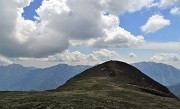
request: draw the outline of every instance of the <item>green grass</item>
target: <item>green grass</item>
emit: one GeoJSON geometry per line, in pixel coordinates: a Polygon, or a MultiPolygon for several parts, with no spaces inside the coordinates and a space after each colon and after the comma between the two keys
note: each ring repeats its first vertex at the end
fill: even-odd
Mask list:
{"type": "Polygon", "coordinates": [[[133,90],[126,86],[112,82],[114,80],[112,80],[108,78],[101,78],[97,77],[99,78],[91,78],[84,80],[83,79],[72,83],[76,85],[72,86],[65,86],[60,89],[62,90],[57,91],[35,92],[0,92],[0,109],[157,109],[178,109],[180,106],[180,102],[173,98],[162,97],[153,95],[136,90],[133,90]]]}
{"type": "Polygon", "coordinates": [[[96,92],[89,91],[83,92],[79,91],[71,91],[69,92],[4,92],[0,93],[0,108],[3,109],[121,109],[122,108],[127,109],[125,108],[132,109],[162,109],[177,109],[180,105],[179,101],[176,100],[176,99],[153,96],[148,94],[142,93],[122,91],[94,91],[96,92]]]}

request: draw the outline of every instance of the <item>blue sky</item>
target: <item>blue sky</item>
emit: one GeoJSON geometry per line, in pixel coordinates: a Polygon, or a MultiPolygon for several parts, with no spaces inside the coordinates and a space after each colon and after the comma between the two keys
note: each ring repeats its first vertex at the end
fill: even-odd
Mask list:
{"type": "Polygon", "coordinates": [[[34,16],[38,16],[35,10],[37,10],[42,4],[42,0],[33,0],[35,1],[31,2],[32,3],[28,6],[24,8],[24,13],[22,13],[22,16],[27,20],[31,20],[35,21],[34,16]]]}
{"type": "Polygon", "coordinates": [[[37,0],[17,1],[17,4],[12,4],[10,0],[8,0],[8,3],[2,1],[1,11],[3,19],[10,18],[6,21],[0,19],[1,34],[2,40],[0,46],[6,46],[3,48],[0,47],[0,62],[9,63],[18,63],[27,66],[41,65],[37,67],[45,67],[60,63],[65,63],[74,65],[79,64],[88,64],[90,59],[93,64],[113,59],[120,60],[130,63],[145,61],[150,61],[167,63],[179,68],[180,56],[180,1],[170,0],[146,0],[148,1],[140,0],[134,1],[112,0],[103,2],[87,0],[86,2],[79,0],[75,1],[71,0],[37,0]],[[12,6],[8,6],[9,2],[12,6]],[[7,7],[9,11],[5,11],[7,7]],[[102,13],[108,13],[109,13],[105,15],[102,13]],[[36,18],[39,18],[38,22],[36,18]],[[9,30],[5,28],[11,28],[9,30]],[[19,10],[24,10],[23,12],[19,10]],[[5,44],[9,43],[9,45],[5,44]]]}

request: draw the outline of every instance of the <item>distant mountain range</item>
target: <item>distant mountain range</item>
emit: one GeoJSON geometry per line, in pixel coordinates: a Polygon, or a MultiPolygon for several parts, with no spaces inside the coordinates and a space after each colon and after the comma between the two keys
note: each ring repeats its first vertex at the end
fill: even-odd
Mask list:
{"type": "Polygon", "coordinates": [[[20,65],[16,64],[11,64],[13,65],[5,66],[0,66],[0,90],[8,90],[12,89],[13,84],[14,84],[20,81],[24,78],[27,77],[27,73],[32,70],[34,70],[37,68],[30,68],[24,67],[20,65]]]}
{"type": "Polygon", "coordinates": [[[134,66],[150,77],[156,81],[164,85],[165,86],[167,86],[172,92],[178,96],[180,96],[180,70],[175,68],[174,66],[173,68],[173,66],[160,63],[150,62],[139,62],[141,63],[137,63],[131,64],[134,66]]]}
{"type": "Polygon", "coordinates": [[[20,65],[14,64],[7,66],[1,66],[0,69],[0,90],[3,91],[20,91],[39,90],[37,91],[45,90],[54,89],[58,87],[60,85],[64,84],[67,80],[71,78],[75,75],[91,67],[89,66],[85,66],[81,65],[75,66],[71,66],[64,64],[57,65],[52,67],[41,69],[32,68],[24,67],[20,65]]]}
{"type": "Polygon", "coordinates": [[[137,68],[150,77],[156,81],[164,85],[165,86],[169,86],[174,85],[180,83],[180,70],[175,68],[174,66],[173,68],[173,66],[160,63],[150,62],[138,62],[140,63],[136,63],[132,64],[133,66],[137,68]]]}

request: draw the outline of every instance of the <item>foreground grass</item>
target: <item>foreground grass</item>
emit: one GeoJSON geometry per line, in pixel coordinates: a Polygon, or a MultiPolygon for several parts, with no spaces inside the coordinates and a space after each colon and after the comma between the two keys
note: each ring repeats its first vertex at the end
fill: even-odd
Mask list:
{"type": "MultiPolygon", "coordinates": [[[[147,93],[141,90],[137,87],[126,82],[125,82],[123,78],[119,79],[120,78],[102,77],[90,77],[84,74],[83,75],[82,77],[81,75],[77,78],[72,79],[69,81],[64,85],[53,91],[35,92],[0,92],[0,109],[179,109],[180,105],[180,101],[174,98],[162,97],[147,93]]],[[[127,80],[130,81],[132,80],[127,80]]]]}
{"type": "Polygon", "coordinates": [[[0,109],[179,109],[180,105],[180,102],[173,98],[162,97],[149,94],[137,91],[126,89],[119,87],[119,90],[89,90],[91,89],[85,90],[61,91],[59,92],[55,91],[37,92],[0,92],[0,109]]]}

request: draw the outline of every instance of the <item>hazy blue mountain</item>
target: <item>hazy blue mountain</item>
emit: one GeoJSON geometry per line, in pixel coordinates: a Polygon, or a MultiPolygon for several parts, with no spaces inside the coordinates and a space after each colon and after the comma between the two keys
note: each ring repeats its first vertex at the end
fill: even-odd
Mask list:
{"type": "Polygon", "coordinates": [[[21,65],[15,64],[11,64],[13,65],[4,66],[0,66],[0,90],[7,90],[11,89],[11,87],[14,83],[18,82],[27,76],[27,73],[32,70],[36,70],[34,69],[36,68],[24,67],[21,65]]]}
{"type": "Polygon", "coordinates": [[[175,85],[169,86],[167,87],[176,95],[180,97],[180,83],[175,85]]]}
{"type": "Polygon", "coordinates": [[[51,67],[42,69],[39,69],[33,70],[27,73],[27,76],[20,81],[15,84],[13,84],[11,90],[19,90],[23,91],[36,90],[45,90],[54,89],[58,87],[58,86],[63,84],[69,79],[85,70],[91,67],[89,66],[85,66],[81,65],[75,66],[70,66],[65,64],[62,64],[51,67]]]}
{"type": "Polygon", "coordinates": [[[166,86],[169,86],[180,83],[180,70],[179,70],[174,67],[173,66],[160,63],[150,62],[139,62],[141,63],[137,63],[131,64],[134,66],[150,77],[160,83],[166,86]]]}
{"type": "Polygon", "coordinates": [[[0,66],[0,91],[20,91],[39,90],[47,90],[56,88],[60,85],[64,84],[67,80],[79,73],[89,68],[91,67],[89,66],[85,66],[81,65],[75,66],[71,66],[64,64],[57,65],[52,67],[41,69],[32,68],[28,67],[24,67],[21,65],[15,64],[11,64],[13,65],[5,66],[0,66]]]}

